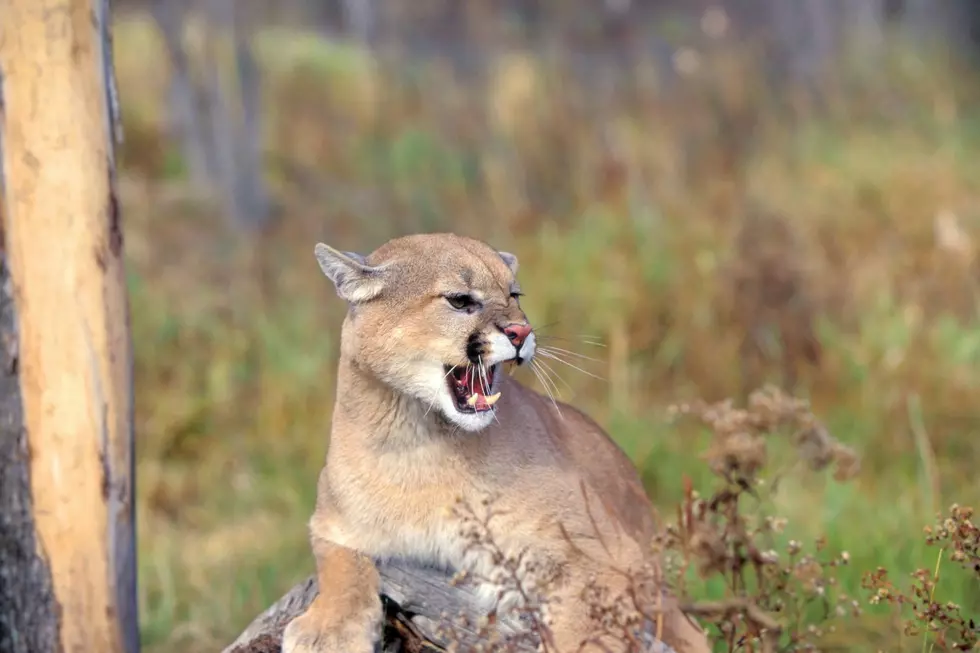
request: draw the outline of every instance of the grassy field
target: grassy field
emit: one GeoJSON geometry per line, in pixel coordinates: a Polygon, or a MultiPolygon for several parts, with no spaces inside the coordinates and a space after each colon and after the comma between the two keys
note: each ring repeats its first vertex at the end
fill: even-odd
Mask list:
{"type": "MultiPolygon", "coordinates": [[[[699,489],[711,484],[702,429],[668,424],[665,408],[676,401],[738,397],[765,381],[792,382],[838,439],[860,452],[862,471],[846,484],[803,469],[787,450],[773,450],[784,480],[760,510],[788,519],[785,535],[808,543],[825,535],[829,549],[851,556],[840,577],[845,591],[866,603],[861,573],[885,565],[901,584],[915,568],[936,566],[936,552],[922,542],[922,528],[951,503],[980,505],[977,398],[980,394],[977,238],[980,234],[979,117],[974,99],[977,82],[942,61],[893,52],[872,74],[855,67],[837,80],[821,118],[759,91],[743,58],[708,52],[675,92],[663,94],[644,69],[606,92],[561,76],[561,63],[513,53],[482,81],[463,79],[437,63],[399,73],[354,51],[296,34],[262,33],[257,44],[266,82],[266,166],[281,218],[256,242],[238,236],[185,188],[179,156],[162,132],[166,74],[161,45],[147,22],[127,17],[116,26],[116,56],[127,140],[122,149],[122,179],[137,371],[138,494],[142,631],[147,651],[213,651],[230,641],[251,618],[312,569],[305,528],[329,430],[339,325],[343,308],[311,256],[316,240],[367,252],[393,235],[445,229],[482,238],[519,255],[525,307],[534,324],[596,360],[585,367],[600,379],[562,368],[562,394],[600,420],[636,461],[657,504],[672,511],[687,475],[699,489]]],[[[921,650],[921,639],[903,640],[891,611],[871,607],[840,636],[847,650],[921,650]]],[[[980,613],[978,582],[944,574],[939,596],[980,613]]]]}

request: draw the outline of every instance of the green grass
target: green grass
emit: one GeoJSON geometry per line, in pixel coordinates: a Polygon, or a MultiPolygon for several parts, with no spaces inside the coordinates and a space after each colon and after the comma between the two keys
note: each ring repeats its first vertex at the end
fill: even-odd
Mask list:
{"type": "MultiPolygon", "coordinates": [[[[862,474],[846,484],[790,466],[777,493],[757,509],[789,519],[785,536],[808,542],[825,535],[831,551],[848,551],[853,562],[840,573],[845,592],[859,598],[861,573],[885,565],[896,578],[935,563],[935,551],[922,544],[921,529],[951,502],[980,505],[974,408],[980,387],[975,241],[980,235],[980,183],[972,158],[980,133],[966,92],[954,93],[949,70],[893,68],[878,84],[902,91],[883,100],[869,90],[842,96],[831,119],[809,119],[790,129],[761,98],[749,108],[764,126],[751,153],[736,158],[739,187],[719,138],[696,151],[691,144],[717,120],[697,98],[722,93],[722,113],[735,107],[709,78],[689,80],[689,101],[675,104],[639,81],[592,118],[575,103],[588,92],[575,82],[554,85],[560,70],[518,54],[485,83],[458,79],[437,68],[417,70],[414,91],[400,72],[346,48],[278,31],[260,34],[258,54],[267,76],[267,161],[284,218],[257,246],[231,239],[218,215],[181,195],[179,154],[161,133],[165,86],[158,41],[145,21],[121,18],[115,32],[127,142],[123,148],[123,190],[137,374],[138,488],[142,633],[147,651],[211,651],[230,642],[251,618],[313,569],[305,535],[317,474],[326,451],[342,305],[316,267],[311,245],[319,239],[347,249],[371,250],[392,235],[424,230],[450,230],[487,239],[519,255],[525,307],[533,323],[598,361],[586,368],[605,380],[562,369],[563,393],[602,422],[639,465],[655,503],[669,512],[681,497],[684,476],[706,491],[713,479],[701,458],[706,434],[664,422],[666,405],[700,396],[713,400],[739,395],[750,366],[737,347],[747,329],[766,334],[798,369],[798,388],[838,439],[860,451],[862,474]],[[760,205],[795,233],[796,244],[772,260],[761,256],[773,233],[763,229],[740,251],[733,240],[760,205]],[[767,318],[752,292],[796,266],[802,271],[793,285],[809,313],[783,304],[767,318]],[[824,346],[819,366],[809,365],[779,334],[810,327],[824,346]],[[951,211],[962,233],[937,245],[935,216],[951,211]],[[323,186],[312,193],[283,172],[291,166],[306,170],[323,186]],[[916,120],[885,121],[879,108],[899,101],[916,120]],[[736,269],[756,283],[736,293],[727,284],[736,269]],[[684,152],[699,152],[694,173],[683,173],[684,152]],[[602,349],[583,343],[582,334],[602,340],[602,349]]],[[[849,632],[854,650],[898,647],[898,628],[885,610],[872,608],[849,632]]],[[[951,576],[939,588],[944,599],[980,612],[980,586],[951,576]]],[[[781,379],[779,354],[761,364],[758,382],[781,379]]],[[[793,465],[788,452],[777,450],[779,464],[793,465]]]]}

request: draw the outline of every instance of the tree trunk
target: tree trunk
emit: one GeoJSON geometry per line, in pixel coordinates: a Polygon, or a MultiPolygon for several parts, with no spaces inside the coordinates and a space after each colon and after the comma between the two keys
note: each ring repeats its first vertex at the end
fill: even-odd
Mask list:
{"type": "Polygon", "coordinates": [[[113,139],[117,118],[105,0],[5,0],[0,11],[0,68],[3,72],[3,170],[7,203],[4,214],[5,244],[17,310],[18,366],[37,550],[50,570],[53,597],[60,620],[57,632],[58,647],[40,645],[29,650],[132,652],[138,651],[132,457],[132,360],[119,211],[114,189],[113,139]]]}
{"type": "Polygon", "coordinates": [[[0,653],[25,653],[54,651],[58,645],[58,616],[53,594],[50,571],[37,546],[29,481],[28,454],[17,374],[18,349],[11,283],[2,248],[0,248],[0,517],[0,634],[0,653]]]}

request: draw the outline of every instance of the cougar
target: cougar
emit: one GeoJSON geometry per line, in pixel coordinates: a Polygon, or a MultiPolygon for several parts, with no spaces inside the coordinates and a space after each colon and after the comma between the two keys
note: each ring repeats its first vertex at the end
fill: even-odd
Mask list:
{"type": "MultiPolygon", "coordinates": [[[[529,365],[538,350],[537,336],[520,305],[517,257],[480,241],[451,234],[420,234],[393,239],[365,257],[317,243],[314,252],[320,267],[348,306],[341,332],[335,403],[326,461],[318,480],[316,506],[308,526],[319,586],[319,597],[283,631],[284,653],[370,653],[381,630],[380,580],[374,560],[400,558],[491,577],[492,556],[475,551],[451,508],[460,500],[474,506],[491,504],[496,514],[490,530],[496,547],[509,556],[524,551],[522,573],[529,587],[547,586],[555,600],[542,603],[552,648],[567,653],[582,650],[626,651],[628,639],[602,638],[586,597],[591,588],[604,587],[611,597],[627,589],[627,573],[650,562],[649,543],[655,529],[652,506],[630,460],[598,424],[573,406],[535,392],[508,375],[508,368],[529,365]]],[[[707,653],[710,649],[704,632],[671,602],[660,618],[661,639],[680,653],[707,653]]],[[[489,609],[501,611],[499,587],[486,580],[480,589],[489,609]]]]}

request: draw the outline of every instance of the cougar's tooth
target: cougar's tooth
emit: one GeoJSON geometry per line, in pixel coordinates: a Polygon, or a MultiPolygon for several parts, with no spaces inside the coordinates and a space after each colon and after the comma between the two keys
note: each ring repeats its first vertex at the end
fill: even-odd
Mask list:
{"type": "Polygon", "coordinates": [[[478,401],[479,395],[478,393],[474,393],[467,399],[466,403],[470,406],[475,406],[476,402],[478,401]]]}
{"type": "Polygon", "coordinates": [[[500,392],[494,393],[496,394],[486,396],[485,399],[487,405],[492,406],[498,401],[501,396],[500,392]]]}

